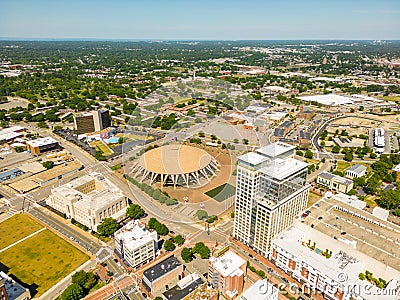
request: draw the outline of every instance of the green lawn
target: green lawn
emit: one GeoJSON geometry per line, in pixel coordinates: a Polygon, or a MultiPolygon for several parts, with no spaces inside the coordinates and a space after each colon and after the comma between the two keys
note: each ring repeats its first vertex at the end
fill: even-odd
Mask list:
{"type": "Polygon", "coordinates": [[[369,163],[353,162],[348,162],[340,160],[338,161],[337,162],[337,166],[336,170],[341,172],[345,172],[349,167],[356,164],[360,164],[366,166],[367,168],[367,172],[371,172],[372,169],[371,168],[369,163]]]}
{"type": "Polygon", "coordinates": [[[231,185],[228,183],[226,183],[206,192],[205,194],[210,197],[214,199],[219,202],[221,202],[229,198],[234,195],[235,195],[235,187],[231,185]]]}
{"type": "Polygon", "coordinates": [[[89,257],[69,243],[48,230],[44,230],[36,235],[20,243],[1,253],[0,260],[0,269],[16,277],[30,289],[32,297],[38,297],[89,259],[89,257]]]}
{"type": "Polygon", "coordinates": [[[32,219],[29,215],[23,214],[16,214],[0,224],[0,249],[6,247],[35,232],[44,227],[32,219]]]}
{"type": "Polygon", "coordinates": [[[114,153],[113,152],[107,145],[100,141],[96,141],[91,143],[90,142],[90,146],[100,150],[103,152],[104,156],[108,156],[114,153]]]}

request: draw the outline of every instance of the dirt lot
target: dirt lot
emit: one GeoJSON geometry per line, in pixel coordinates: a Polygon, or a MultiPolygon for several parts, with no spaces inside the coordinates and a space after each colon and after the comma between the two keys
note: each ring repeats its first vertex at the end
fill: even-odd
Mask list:
{"type": "Polygon", "coordinates": [[[27,99],[25,99],[17,97],[8,97],[9,102],[1,104],[0,105],[0,109],[3,109],[8,110],[12,108],[18,107],[18,106],[26,108],[28,106],[29,102],[27,99]]]}
{"type": "MultiPolygon", "coordinates": [[[[212,178],[210,182],[200,187],[186,188],[184,187],[176,188],[175,191],[173,187],[164,187],[163,190],[167,192],[171,196],[169,197],[175,198],[179,201],[184,202],[183,197],[188,197],[188,203],[198,203],[213,199],[204,194],[204,193],[225,183],[229,182],[233,185],[235,185],[235,181],[231,174],[233,170],[234,166],[235,157],[231,157],[231,153],[226,150],[223,150],[219,148],[209,147],[202,145],[197,147],[199,147],[203,149],[212,155],[218,161],[220,165],[220,169],[217,174],[217,176],[212,178]]],[[[160,188],[158,183],[158,188],[160,188]]]]}

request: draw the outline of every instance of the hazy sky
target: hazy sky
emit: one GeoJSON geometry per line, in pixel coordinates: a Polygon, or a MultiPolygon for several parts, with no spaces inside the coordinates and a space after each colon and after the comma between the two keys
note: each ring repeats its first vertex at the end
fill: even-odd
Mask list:
{"type": "Polygon", "coordinates": [[[185,0],[106,0],[0,0],[0,38],[94,38],[117,39],[400,39],[400,0],[242,0],[185,0]]]}

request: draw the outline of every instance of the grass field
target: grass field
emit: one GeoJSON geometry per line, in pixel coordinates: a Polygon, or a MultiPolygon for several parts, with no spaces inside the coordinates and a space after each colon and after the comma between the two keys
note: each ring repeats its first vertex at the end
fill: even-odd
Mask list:
{"type": "Polygon", "coordinates": [[[323,197],[319,195],[312,192],[310,192],[309,195],[308,200],[307,207],[310,207],[315,204],[318,200],[322,198],[323,197]]]}
{"type": "Polygon", "coordinates": [[[348,162],[339,160],[338,162],[337,160],[337,166],[336,170],[341,172],[345,172],[349,167],[356,164],[360,164],[366,166],[367,168],[367,172],[371,172],[372,170],[369,163],[353,162],[348,162]]]}
{"type": "Polygon", "coordinates": [[[38,223],[33,220],[30,216],[23,214],[16,214],[10,218],[0,224],[0,250],[23,238],[35,232],[43,227],[38,223]]]}
{"type": "Polygon", "coordinates": [[[108,156],[114,153],[113,152],[107,145],[100,141],[96,141],[91,143],[90,142],[90,146],[95,148],[98,149],[99,149],[103,152],[104,156],[108,156]]]}
{"type": "Polygon", "coordinates": [[[214,199],[219,202],[221,202],[229,198],[235,194],[235,187],[229,184],[230,183],[226,183],[224,184],[219,186],[213,189],[206,192],[205,194],[210,197],[214,199]]]}
{"type": "Polygon", "coordinates": [[[69,243],[48,230],[45,230],[32,237],[16,245],[1,253],[0,262],[0,269],[16,277],[30,289],[32,297],[36,297],[42,294],[63,278],[89,259],[89,257],[69,243]]]}

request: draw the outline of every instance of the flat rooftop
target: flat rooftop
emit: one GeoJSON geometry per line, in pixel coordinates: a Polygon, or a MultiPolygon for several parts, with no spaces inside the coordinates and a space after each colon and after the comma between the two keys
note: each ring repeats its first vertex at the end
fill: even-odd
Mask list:
{"type": "Polygon", "coordinates": [[[166,299],[171,300],[180,300],[184,298],[194,292],[199,286],[203,284],[203,281],[197,273],[193,273],[186,276],[182,279],[172,288],[167,291],[164,292],[163,295],[166,299]]]}
{"type": "Polygon", "coordinates": [[[261,280],[261,279],[257,281],[242,293],[241,297],[238,299],[243,300],[262,300],[277,299],[278,297],[278,289],[271,283],[266,280],[267,279],[261,280]]]}
{"type": "Polygon", "coordinates": [[[74,170],[79,169],[82,165],[81,163],[75,160],[64,164],[58,165],[46,171],[39,173],[36,175],[32,176],[32,180],[39,183],[45,182],[52,179],[65,174],[74,170]]]}
{"type": "Polygon", "coordinates": [[[302,243],[306,234],[299,229],[294,227],[292,227],[274,239],[273,244],[283,249],[288,252],[299,260],[304,262],[308,265],[317,270],[334,281],[343,284],[348,284],[355,283],[358,279],[359,272],[362,272],[363,264],[362,262],[342,251],[335,252],[330,258],[327,258],[322,255],[310,250],[307,246],[303,246],[302,243]],[[337,281],[343,276],[339,274],[344,274],[345,281],[337,281]]]}
{"type": "Polygon", "coordinates": [[[170,257],[164,260],[152,267],[143,272],[143,276],[145,276],[150,282],[154,282],[155,281],[166,274],[181,266],[181,264],[175,256],[170,256],[170,257]]]}
{"type": "Polygon", "coordinates": [[[54,144],[58,144],[58,141],[51,137],[42,137],[44,138],[40,138],[33,140],[32,140],[25,142],[32,147],[39,147],[54,144]]]}
{"type": "Polygon", "coordinates": [[[285,153],[293,150],[296,148],[295,146],[280,142],[277,142],[263,147],[256,150],[254,151],[262,155],[264,155],[273,158],[285,153]]]}
{"type": "Polygon", "coordinates": [[[229,276],[240,275],[241,270],[239,269],[247,262],[238,255],[233,252],[234,251],[229,250],[224,254],[218,257],[211,256],[210,261],[210,262],[213,266],[215,270],[219,272],[222,276],[226,277],[229,276]]]}
{"type": "Polygon", "coordinates": [[[17,299],[28,290],[5,273],[2,271],[0,271],[0,280],[4,283],[8,297],[9,300],[12,300],[17,299]]]}
{"type": "Polygon", "coordinates": [[[135,249],[139,247],[152,241],[157,241],[157,232],[151,232],[145,229],[145,225],[141,226],[139,221],[138,220],[134,221],[130,221],[123,227],[114,234],[115,240],[122,240],[125,248],[130,249],[135,249]]]}
{"type": "Polygon", "coordinates": [[[298,97],[299,99],[305,101],[312,102],[314,101],[324,105],[336,106],[341,105],[350,104],[354,103],[352,98],[334,94],[327,94],[325,95],[305,96],[298,97]]]}

